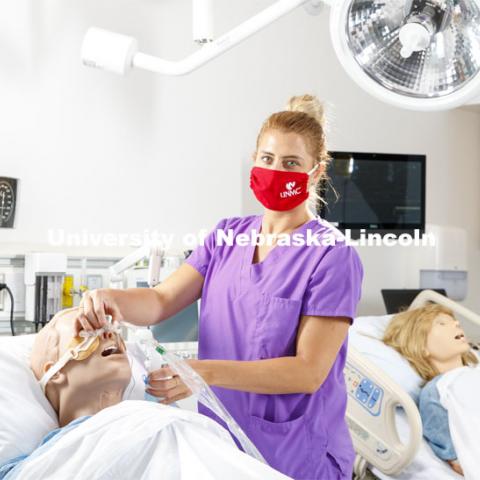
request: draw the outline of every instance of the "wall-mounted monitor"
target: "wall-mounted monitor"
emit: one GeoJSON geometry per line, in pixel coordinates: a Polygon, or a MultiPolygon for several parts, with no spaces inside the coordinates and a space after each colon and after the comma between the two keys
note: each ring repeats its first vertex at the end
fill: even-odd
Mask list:
{"type": "Polygon", "coordinates": [[[328,170],[331,187],[324,182],[319,187],[319,193],[327,202],[326,206],[319,202],[317,210],[321,217],[330,222],[342,231],[350,229],[352,238],[358,238],[363,228],[366,233],[393,233],[397,235],[404,233],[413,234],[416,229],[422,234],[425,230],[425,201],[426,155],[417,155],[334,151],[330,153],[332,160],[328,170]],[[337,198],[331,186],[335,189],[339,198],[337,198]]]}

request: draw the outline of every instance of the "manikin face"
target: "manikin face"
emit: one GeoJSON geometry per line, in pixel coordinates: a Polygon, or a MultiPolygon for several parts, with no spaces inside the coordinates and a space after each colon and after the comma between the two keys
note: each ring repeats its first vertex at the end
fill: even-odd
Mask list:
{"type": "MultiPolygon", "coordinates": [[[[64,375],[63,386],[77,390],[83,395],[93,396],[97,393],[123,391],[128,384],[131,376],[131,371],[124,343],[120,336],[114,333],[110,333],[99,336],[99,347],[89,356],[83,360],[70,360],[59,372],[64,375]]],[[[74,322],[75,314],[62,317],[56,323],[55,328],[59,336],[59,358],[65,353],[74,335],[74,322]]],[[[44,366],[44,370],[55,362],[48,361],[44,366]]],[[[53,381],[54,377],[49,383],[53,381]]]]}
{"type": "Polygon", "coordinates": [[[469,351],[469,345],[463,331],[460,326],[459,322],[451,316],[441,312],[434,320],[427,338],[426,348],[430,359],[439,362],[447,362],[469,351]]]}
{"type": "MultiPolygon", "coordinates": [[[[257,153],[254,159],[254,166],[258,167],[284,171],[307,172],[311,170],[315,164],[315,160],[308,152],[304,141],[302,137],[295,133],[284,133],[277,130],[267,130],[263,135],[259,144],[257,153]]],[[[314,173],[318,172],[320,167],[314,173]]]]}

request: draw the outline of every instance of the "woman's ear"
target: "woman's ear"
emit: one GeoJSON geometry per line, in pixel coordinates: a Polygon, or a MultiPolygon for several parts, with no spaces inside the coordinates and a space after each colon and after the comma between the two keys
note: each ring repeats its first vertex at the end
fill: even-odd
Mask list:
{"type": "Polygon", "coordinates": [[[317,164],[318,166],[314,172],[312,172],[310,185],[314,185],[318,183],[324,176],[325,169],[325,165],[322,161],[317,164]]]}
{"type": "Polygon", "coordinates": [[[256,151],[252,153],[252,162],[255,163],[257,154],[256,151]]]}

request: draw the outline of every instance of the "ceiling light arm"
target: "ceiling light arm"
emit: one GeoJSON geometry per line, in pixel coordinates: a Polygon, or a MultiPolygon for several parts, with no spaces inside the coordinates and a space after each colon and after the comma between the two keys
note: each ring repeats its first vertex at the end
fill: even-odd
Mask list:
{"type": "Polygon", "coordinates": [[[187,74],[195,70],[224,53],[267,26],[306,2],[305,0],[280,0],[256,15],[242,23],[230,31],[209,43],[184,59],[176,62],[168,61],[146,54],[138,52],[133,59],[133,63],[134,67],[148,70],[157,73],[169,75],[182,75],[187,74]]]}
{"type": "Polygon", "coordinates": [[[198,43],[203,44],[202,48],[180,61],[169,61],[154,56],[139,52],[136,39],[123,35],[96,28],[90,28],[85,37],[82,48],[82,58],[84,65],[104,69],[124,75],[134,67],[166,75],[185,75],[204,65],[301,5],[313,5],[318,7],[318,1],[331,5],[332,0],[279,0],[259,13],[239,25],[217,39],[212,40],[213,32],[212,0],[192,0],[198,4],[194,8],[193,38],[198,43]]]}

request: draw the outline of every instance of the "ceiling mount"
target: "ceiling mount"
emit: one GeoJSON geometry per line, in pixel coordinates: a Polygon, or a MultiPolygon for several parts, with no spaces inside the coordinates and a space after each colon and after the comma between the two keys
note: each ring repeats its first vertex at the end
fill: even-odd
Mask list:
{"type": "Polygon", "coordinates": [[[452,109],[480,96],[480,0],[278,0],[270,6],[218,38],[214,38],[213,0],[193,0],[193,40],[200,48],[182,60],[170,61],[140,52],[135,38],[91,27],[85,36],[82,48],[82,60],[85,65],[103,69],[124,75],[135,67],[166,75],[184,75],[194,71],[303,4],[305,11],[317,16],[327,4],[330,8],[330,34],[337,57],[351,78],[363,89],[380,100],[401,108],[425,111],[452,109]]]}

